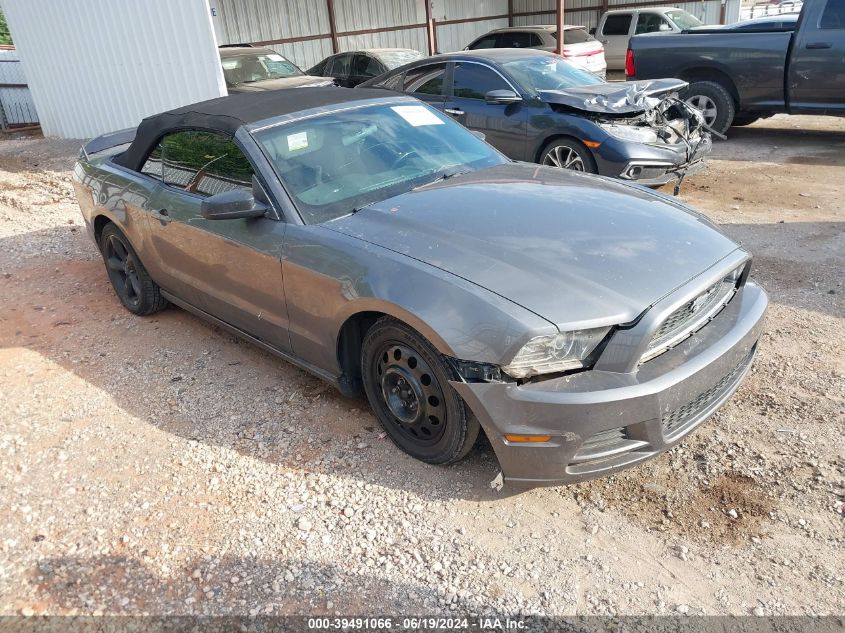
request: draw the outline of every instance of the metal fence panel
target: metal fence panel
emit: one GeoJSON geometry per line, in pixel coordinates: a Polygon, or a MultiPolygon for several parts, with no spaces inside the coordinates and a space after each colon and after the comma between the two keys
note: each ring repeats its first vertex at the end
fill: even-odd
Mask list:
{"type": "Polygon", "coordinates": [[[0,53],[0,109],[0,126],[25,126],[39,123],[37,113],[17,52],[14,48],[1,48],[0,53]]]}
{"type": "Polygon", "coordinates": [[[450,52],[462,50],[476,38],[491,30],[508,26],[508,19],[487,20],[443,25],[437,25],[437,47],[439,52],[450,52]]]}
{"type": "Polygon", "coordinates": [[[415,24],[420,25],[425,23],[425,11],[423,3],[419,0],[334,0],[336,25],[338,32],[344,32],[415,24]]]}
{"type": "Polygon", "coordinates": [[[408,48],[427,54],[427,36],[425,27],[420,28],[395,30],[381,32],[339,37],[338,46],[340,51],[356,50],[374,48],[408,48]]]}
{"type": "Polygon", "coordinates": [[[327,5],[325,1],[285,0],[211,0],[210,4],[217,38],[220,44],[248,43],[326,34],[330,31],[327,5]]]}

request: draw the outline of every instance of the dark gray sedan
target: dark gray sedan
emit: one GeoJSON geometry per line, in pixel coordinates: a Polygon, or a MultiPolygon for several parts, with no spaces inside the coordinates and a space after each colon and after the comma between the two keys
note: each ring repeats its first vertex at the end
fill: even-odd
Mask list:
{"type": "Polygon", "coordinates": [[[454,463],[469,452],[482,429],[495,449],[506,481],[528,485],[570,483],[623,469],[668,449],[710,416],[737,388],[751,365],[767,304],[766,293],[748,279],[752,257],[698,213],[665,196],[619,181],[511,161],[446,116],[414,99],[374,90],[315,88],[230,96],[150,117],[137,128],[95,139],[86,145],[74,170],[74,185],[87,228],[102,252],[107,274],[122,304],[135,315],[148,315],[174,303],[331,382],[345,394],[366,393],[376,416],[394,442],[410,455],[433,464],[454,463]]]}
{"type": "Polygon", "coordinates": [[[615,177],[649,185],[658,185],[681,180],[683,176],[702,170],[712,145],[699,112],[676,98],[687,82],[672,79],[643,82],[608,82],[552,53],[530,49],[490,49],[441,55],[409,64],[364,83],[360,87],[378,87],[407,93],[435,107],[469,128],[484,133],[487,141],[512,159],[615,177]]]}

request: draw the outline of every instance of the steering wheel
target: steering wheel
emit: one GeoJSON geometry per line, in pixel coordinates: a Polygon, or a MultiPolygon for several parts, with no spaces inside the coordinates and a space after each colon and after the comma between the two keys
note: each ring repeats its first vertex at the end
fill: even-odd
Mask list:
{"type": "Polygon", "coordinates": [[[390,168],[392,169],[396,169],[409,158],[413,156],[418,156],[418,152],[415,150],[411,150],[406,152],[400,153],[397,157],[393,162],[390,168]]]}

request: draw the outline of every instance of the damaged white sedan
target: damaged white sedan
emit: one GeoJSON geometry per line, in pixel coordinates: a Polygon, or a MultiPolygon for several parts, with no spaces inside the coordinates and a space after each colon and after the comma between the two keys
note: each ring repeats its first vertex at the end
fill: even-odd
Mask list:
{"type": "Polygon", "coordinates": [[[647,185],[680,184],[684,176],[703,169],[712,144],[701,113],[677,97],[687,85],[683,80],[667,79],[637,82],[604,82],[601,78],[550,53],[532,49],[488,49],[440,55],[408,64],[365,83],[360,87],[378,87],[405,92],[448,114],[467,127],[484,134],[486,141],[510,158],[619,178],[647,185]]]}

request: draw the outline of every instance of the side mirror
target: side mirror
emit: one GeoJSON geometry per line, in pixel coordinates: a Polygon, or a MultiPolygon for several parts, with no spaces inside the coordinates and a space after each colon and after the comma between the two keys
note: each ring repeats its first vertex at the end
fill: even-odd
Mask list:
{"type": "Polygon", "coordinates": [[[593,36],[596,34],[596,27],[593,27],[589,29],[589,34],[593,36]]]}
{"type": "Polygon", "coordinates": [[[479,130],[470,130],[471,133],[478,138],[483,141],[487,140],[486,139],[486,134],[482,132],[479,130]]]}
{"type": "Polygon", "coordinates": [[[211,220],[218,220],[263,217],[268,210],[268,206],[263,202],[257,200],[251,191],[239,190],[234,190],[210,196],[201,202],[201,215],[205,218],[211,220]]]}
{"type": "Polygon", "coordinates": [[[485,101],[489,104],[509,104],[522,101],[521,97],[511,90],[506,90],[494,90],[490,91],[485,94],[485,101]]]}
{"type": "Polygon", "coordinates": [[[658,30],[661,32],[668,32],[672,30],[671,26],[668,24],[664,23],[660,23],[658,30]]]}

